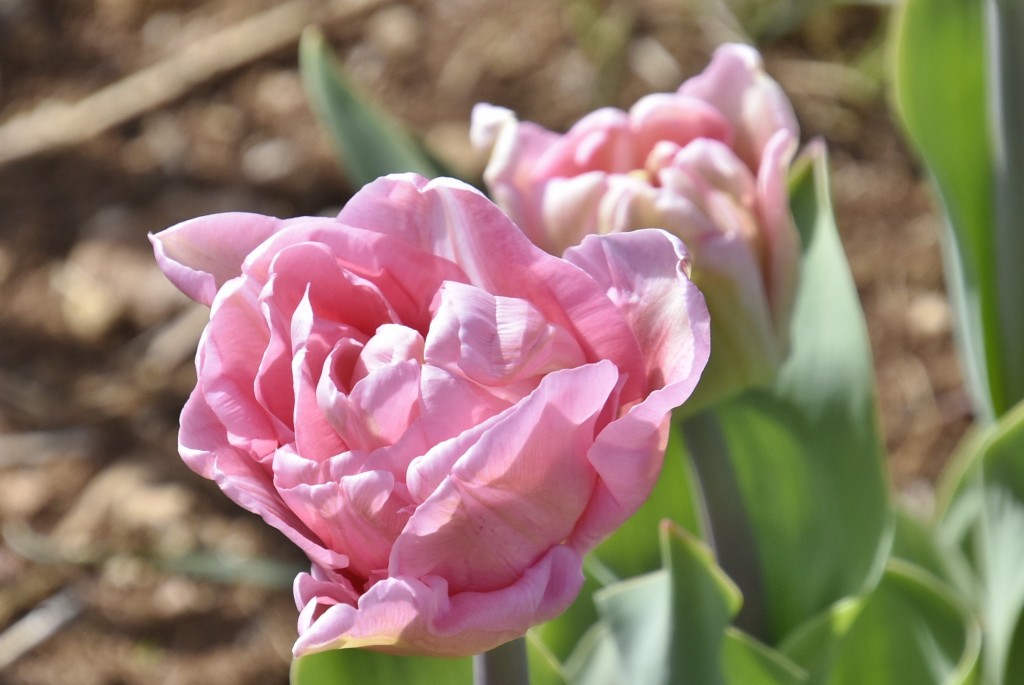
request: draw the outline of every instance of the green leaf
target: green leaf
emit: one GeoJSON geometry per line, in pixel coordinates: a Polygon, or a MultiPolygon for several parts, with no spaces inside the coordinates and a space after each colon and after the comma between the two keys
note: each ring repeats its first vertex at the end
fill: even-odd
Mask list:
{"type": "Polygon", "coordinates": [[[446,175],[445,171],[403,128],[396,120],[372,103],[345,74],[332,55],[321,33],[313,27],[303,32],[299,52],[300,71],[314,111],[331,135],[345,173],[353,187],[358,188],[383,175],[401,172],[415,172],[429,178],[446,175]]]}
{"type": "Polygon", "coordinates": [[[661,528],[664,569],[615,583],[595,593],[594,597],[601,619],[580,642],[578,649],[567,662],[565,669],[570,681],[578,685],[606,685],[625,683],[643,683],[647,685],[711,685],[724,682],[720,651],[725,637],[724,632],[741,601],[738,591],[717,565],[709,548],[688,532],[667,521],[661,528]]]}
{"type": "Polygon", "coordinates": [[[830,672],[834,664],[839,658],[844,640],[865,606],[864,596],[843,598],[819,615],[798,626],[780,645],[780,651],[795,663],[804,668],[807,672],[817,674],[818,678],[830,672]]]}
{"type": "Polygon", "coordinates": [[[892,520],[877,413],[871,357],[858,297],[838,238],[831,207],[823,148],[813,156],[813,168],[796,177],[791,192],[791,205],[805,246],[791,331],[792,350],[772,388],[752,390],[683,425],[707,495],[713,539],[721,566],[741,586],[746,607],[737,624],[772,644],[843,597],[860,594],[878,580],[890,546],[892,520]]]}
{"type": "Polygon", "coordinates": [[[949,560],[939,546],[934,531],[930,525],[916,518],[906,511],[897,510],[895,533],[892,551],[892,556],[912,563],[927,571],[936,577],[945,581],[952,580],[949,568],[949,560]]]}
{"type": "Polygon", "coordinates": [[[725,680],[730,685],[799,685],[805,682],[807,673],[780,653],[759,642],[736,628],[730,627],[725,630],[725,640],[722,646],[721,655],[725,680]]]}
{"type": "Polygon", "coordinates": [[[388,655],[361,649],[342,649],[327,651],[305,656],[292,662],[290,678],[291,685],[391,685],[398,683],[405,685],[471,685],[473,680],[471,658],[450,659],[388,655]]]}
{"type": "Polygon", "coordinates": [[[953,565],[955,581],[960,589],[975,603],[985,625],[984,666],[987,682],[1011,683],[1024,681],[1024,660],[1020,655],[1024,639],[1024,544],[1024,403],[1020,403],[996,424],[966,440],[960,468],[954,471],[954,480],[946,486],[949,502],[943,512],[938,531],[940,545],[957,563],[953,565]]]}
{"type": "Polygon", "coordinates": [[[897,12],[894,23],[894,101],[910,139],[928,167],[939,190],[948,217],[946,253],[948,290],[958,314],[959,339],[965,358],[965,369],[979,413],[988,417],[1000,415],[1008,406],[1004,354],[1001,349],[994,222],[993,172],[986,107],[983,2],[956,0],[905,0],[897,12]]]}
{"type": "MultiPolygon", "coordinates": [[[[709,547],[679,527],[667,523],[662,525],[662,540],[665,565],[671,578],[672,647],[669,651],[670,676],[667,682],[677,685],[712,685],[725,682],[720,655],[724,638],[724,631],[743,603],[740,591],[718,566],[709,547]]],[[[632,680],[629,682],[649,682],[644,680],[632,680]]]]}
{"type": "Polygon", "coordinates": [[[863,599],[855,600],[844,620],[854,619],[847,629],[835,632],[836,641],[830,645],[824,639],[819,647],[827,649],[829,658],[823,659],[805,643],[791,645],[784,651],[810,670],[809,683],[827,685],[933,685],[940,682],[949,685],[965,685],[976,682],[980,635],[977,624],[958,598],[949,588],[918,568],[904,562],[892,562],[878,586],[863,599]]]}
{"type": "Polygon", "coordinates": [[[570,685],[567,677],[559,660],[535,634],[531,632],[527,634],[527,645],[529,665],[529,679],[530,685],[570,685]]]}

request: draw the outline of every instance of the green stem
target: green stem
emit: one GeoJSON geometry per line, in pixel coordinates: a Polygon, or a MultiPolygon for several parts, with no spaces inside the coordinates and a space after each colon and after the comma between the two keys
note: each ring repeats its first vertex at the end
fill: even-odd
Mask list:
{"type": "Polygon", "coordinates": [[[527,656],[525,638],[519,638],[481,654],[475,655],[473,661],[474,685],[528,685],[529,681],[527,656]]]}
{"type": "Polygon", "coordinates": [[[709,543],[717,558],[718,564],[743,591],[744,601],[741,609],[735,620],[737,626],[758,637],[766,636],[767,630],[760,566],[757,555],[756,537],[743,503],[745,499],[718,419],[712,410],[706,410],[683,421],[681,425],[683,438],[696,470],[703,496],[709,543]]]}
{"type": "Polygon", "coordinates": [[[994,352],[1001,358],[996,366],[1001,372],[996,384],[1001,387],[993,398],[997,417],[1024,398],[1024,356],[1020,352],[1024,344],[1024,315],[1020,304],[1024,296],[1024,193],[1024,88],[1024,50],[1020,42],[1024,32],[1024,3],[1020,0],[986,0],[986,79],[994,177],[994,212],[995,312],[997,335],[994,352]]]}

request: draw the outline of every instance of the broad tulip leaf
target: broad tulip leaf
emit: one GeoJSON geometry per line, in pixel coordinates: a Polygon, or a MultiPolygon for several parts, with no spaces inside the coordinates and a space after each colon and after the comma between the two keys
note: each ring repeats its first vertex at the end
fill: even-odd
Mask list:
{"type": "MultiPolygon", "coordinates": [[[[718,566],[709,547],[679,527],[667,523],[662,526],[663,554],[671,582],[672,644],[669,653],[670,672],[667,682],[673,685],[713,685],[726,683],[722,665],[721,654],[725,630],[741,606],[742,598],[739,590],[718,566]]],[[[629,682],[647,682],[639,679],[629,682]]]]}
{"type": "Polygon", "coordinates": [[[733,497],[724,502],[711,491],[729,489],[729,483],[701,482],[708,495],[712,534],[723,569],[740,585],[747,605],[737,624],[772,644],[843,597],[860,594],[877,581],[889,549],[892,521],[877,414],[872,364],[863,316],[833,219],[823,147],[813,157],[813,171],[797,177],[791,191],[791,206],[805,246],[791,331],[791,351],[772,388],[752,390],[684,423],[684,434],[701,472],[701,464],[716,466],[712,479],[735,480],[733,497]],[[722,509],[735,520],[723,519],[722,509]]]}
{"type": "Polygon", "coordinates": [[[471,658],[451,659],[388,655],[361,649],[342,649],[327,651],[305,656],[292,662],[290,681],[291,685],[391,685],[395,683],[406,685],[437,685],[441,683],[456,685],[472,685],[473,678],[471,658]]]}
{"type": "MultiPolygon", "coordinates": [[[[947,214],[949,233],[946,248],[948,290],[958,313],[959,337],[965,357],[965,370],[980,414],[997,417],[1009,405],[1007,384],[1018,385],[1024,380],[1006,377],[1006,354],[1018,355],[1020,343],[1003,351],[1000,327],[997,257],[993,172],[986,107],[985,68],[984,3],[955,0],[906,0],[897,12],[894,24],[894,100],[909,136],[934,178],[947,214]]],[[[1021,293],[1002,293],[1019,302],[1021,293]]]]}
{"type": "Polygon", "coordinates": [[[729,685],[800,685],[806,681],[806,672],[783,655],[761,643],[736,628],[731,627],[726,629],[721,655],[722,664],[725,681],[729,685]]]}
{"type": "Polygon", "coordinates": [[[725,685],[721,656],[727,626],[741,602],[738,591],[717,565],[709,548],[690,533],[670,522],[661,525],[664,569],[615,583],[595,593],[594,597],[601,619],[581,641],[577,651],[565,664],[569,680],[577,685],[608,685],[624,683],[641,683],[652,685],[725,685]]]}
{"type": "Polygon", "coordinates": [[[450,175],[403,128],[397,121],[371,102],[346,75],[331,53],[321,33],[311,27],[302,36],[299,53],[300,71],[313,109],[331,136],[344,171],[353,188],[358,188],[383,175],[400,172],[416,172],[427,177],[450,175]]]}
{"type": "Polygon", "coordinates": [[[1021,655],[1024,640],[1024,533],[1024,403],[1020,403],[996,424],[967,440],[965,451],[960,457],[964,466],[955,473],[955,479],[948,487],[950,503],[945,507],[939,526],[939,538],[942,548],[959,563],[954,566],[954,578],[961,590],[976,603],[985,627],[984,667],[988,681],[1002,683],[1024,682],[1024,659],[1021,655]]]}
{"type": "Polygon", "coordinates": [[[879,583],[861,602],[851,625],[838,636],[838,643],[829,648],[829,659],[822,659],[804,644],[798,650],[792,646],[786,651],[799,663],[802,657],[810,657],[811,663],[801,663],[810,670],[809,685],[933,685],[940,682],[949,685],[967,685],[976,682],[981,630],[953,591],[922,570],[903,562],[892,562],[879,583]]]}
{"type": "Polygon", "coordinates": [[[819,615],[798,626],[782,643],[779,648],[781,652],[808,672],[816,674],[818,678],[828,673],[839,658],[844,640],[865,606],[865,597],[848,597],[840,600],[819,615]]]}
{"type": "Polygon", "coordinates": [[[530,685],[570,685],[559,660],[535,634],[528,633],[527,642],[529,665],[529,675],[530,685]]]}
{"type": "Polygon", "coordinates": [[[893,544],[892,556],[912,563],[944,581],[952,581],[948,558],[940,548],[933,529],[927,522],[922,521],[905,511],[897,510],[895,533],[893,544]]]}

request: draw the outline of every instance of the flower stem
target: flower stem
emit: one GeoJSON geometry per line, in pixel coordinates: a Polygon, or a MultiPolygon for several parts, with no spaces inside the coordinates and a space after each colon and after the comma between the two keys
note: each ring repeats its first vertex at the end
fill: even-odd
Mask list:
{"type": "Polygon", "coordinates": [[[528,685],[529,681],[527,656],[525,638],[519,638],[481,654],[474,656],[473,661],[474,681],[475,685],[528,685]]]}

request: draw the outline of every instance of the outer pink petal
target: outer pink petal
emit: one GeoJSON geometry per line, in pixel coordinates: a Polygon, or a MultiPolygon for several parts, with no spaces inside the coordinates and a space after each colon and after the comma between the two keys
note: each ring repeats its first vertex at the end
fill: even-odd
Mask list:
{"type": "Polygon", "coordinates": [[[536,181],[532,171],[539,159],[561,136],[531,122],[519,122],[512,110],[482,103],[474,107],[472,115],[471,136],[474,146],[482,150],[491,149],[491,154],[483,177],[494,199],[533,242],[548,249],[543,221],[538,211],[543,184],[536,181]]]}
{"type": "Polygon", "coordinates": [[[295,595],[301,610],[299,626],[300,636],[293,649],[295,657],[336,648],[361,647],[398,654],[429,654],[451,657],[461,657],[481,653],[522,635],[532,626],[555,617],[565,610],[578,593],[582,583],[582,559],[573,549],[558,545],[549,551],[521,575],[514,584],[493,592],[449,594],[446,582],[437,576],[422,578],[388,578],[371,587],[359,600],[356,607],[341,601],[342,593],[316,577],[304,574],[296,578],[295,595]]]}
{"type": "Polygon", "coordinates": [[[696,381],[706,363],[710,350],[710,319],[703,296],[689,279],[689,255],[681,240],[662,230],[642,229],[634,231],[604,236],[588,236],[579,246],[568,249],[564,257],[590,274],[623,313],[644,353],[647,371],[646,377],[647,387],[653,389],[680,382],[696,381]]]}
{"type": "Polygon", "coordinates": [[[214,481],[229,498],[245,509],[259,515],[269,524],[283,533],[312,559],[328,567],[347,566],[346,555],[326,549],[320,540],[295,514],[285,503],[276,490],[269,466],[261,464],[243,450],[236,449],[229,443],[226,431],[204,400],[201,387],[197,387],[183,409],[179,445],[179,450],[184,461],[199,474],[214,481]]]}
{"type": "Polygon", "coordinates": [[[734,134],[732,125],[717,108],[700,99],[669,93],[656,93],[644,97],[637,101],[630,110],[630,118],[639,155],[637,168],[643,168],[650,153],[659,142],[670,142],[681,148],[699,138],[715,139],[730,144],[734,134]]]}
{"type": "Polygon", "coordinates": [[[779,85],[765,73],[761,56],[753,47],[737,44],[725,44],[716,49],[711,62],[702,74],[690,79],[680,87],[679,94],[702,99],[717,107],[733,124],[735,131],[735,147],[739,155],[753,171],[760,167],[763,149],[772,135],[779,129],[788,130],[798,136],[798,125],[791,104],[779,85]]]}
{"type": "Polygon", "coordinates": [[[789,322],[796,290],[797,265],[800,255],[800,239],[789,207],[788,170],[798,144],[796,139],[789,131],[779,131],[768,141],[757,177],[760,215],[769,252],[765,282],[771,303],[776,332],[784,350],[787,346],[789,322]]]}
{"type": "Polygon", "coordinates": [[[598,418],[619,380],[615,366],[605,361],[573,369],[567,369],[545,376],[537,390],[503,415],[456,461],[449,475],[426,501],[418,505],[405,529],[394,543],[388,574],[394,577],[439,575],[447,580],[452,591],[491,591],[508,585],[546,551],[568,537],[590,497],[595,474],[583,456],[594,439],[598,418]]]}
{"type": "Polygon", "coordinates": [[[226,213],[201,217],[183,222],[150,236],[157,262],[172,283],[193,299],[208,306],[212,303],[217,290],[228,280],[240,274],[243,260],[258,245],[268,238],[284,224],[280,219],[256,214],[226,213]]]}
{"type": "Polygon", "coordinates": [[[256,398],[255,383],[269,339],[267,326],[259,311],[252,283],[242,277],[227,283],[217,294],[211,312],[211,319],[201,339],[197,356],[197,374],[206,401],[226,428],[233,444],[248,449],[259,458],[268,455],[280,444],[279,422],[273,420],[256,398]]]}
{"type": "Polygon", "coordinates": [[[540,158],[532,173],[535,179],[573,176],[592,171],[600,171],[610,173],[626,173],[638,167],[641,153],[636,144],[628,113],[621,110],[607,107],[592,112],[583,117],[540,158]]]}
{"type": "Polygon", "coordinates": [[[686,252],[679,240],[661,230],[643,230],[622,234],[589,237],[577,248],[567,252],[566,258],[578,263],[608,289],[611,296],[623,309],[647,355],[650,395],[603,429],[587,455],[600,480],[592,499],[571,540],[582,553],[594,545],[631,515],[649,494],[660,470],[667,433],[667,422],[672,410],[689,398],[710,356],[710,322],[703,296],[686,277],[686,252]]]}

